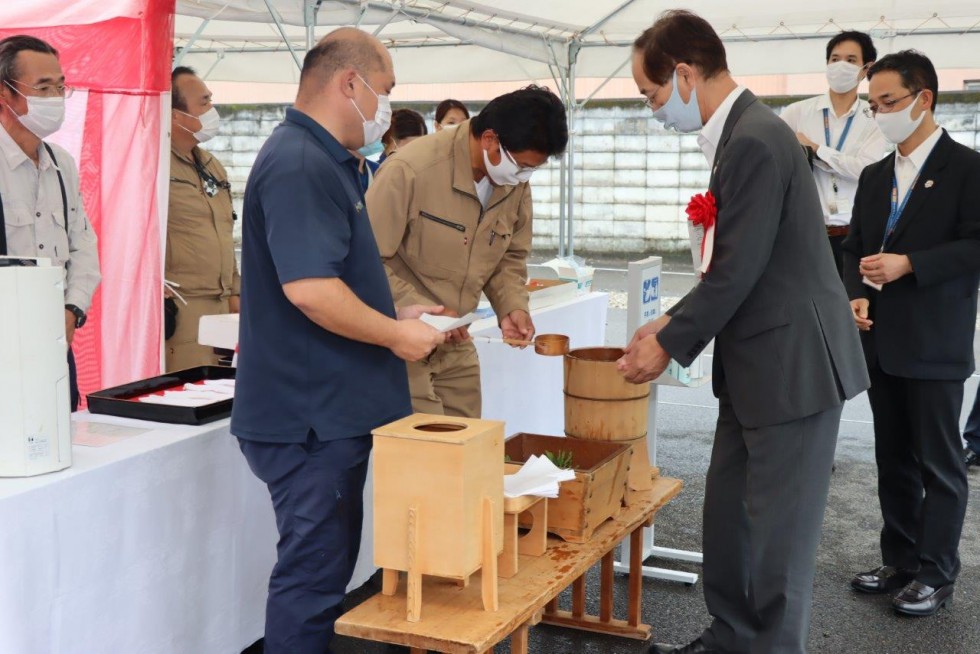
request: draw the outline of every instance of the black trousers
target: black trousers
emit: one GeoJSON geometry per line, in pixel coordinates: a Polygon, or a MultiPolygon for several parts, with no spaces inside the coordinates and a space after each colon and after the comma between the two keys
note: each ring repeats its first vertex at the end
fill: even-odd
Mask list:
{"type": "Polygon", "coordinates": [[[923,380],[892,376],[875,366],[870,370],[871,384],[869,397],[874,419],[875,447],[878,472],[878,492],[884,524],[880,541],[883,564],[917,571],[916,580],[934,587],[955,581],[960,569],[958,549],[967,503],[968,486],[959,431],[959,417],[963,396],[964,381],[923,380]]]}
{"type": "Polygon", "coordinates": [[[80,399],[80,397],[77,380],[77,372],[75,360],[72,349],[69,348],[67,357],[69,370],[70,398],[71,406],[71,411],[74,412],[78,410],[80,399]]]}
{"type": "Polygon", "coordinates": [[[980,387],[978,387],[978,391],[976,395],[972,409],[967,420],[963,435],[967,445],[972,451],[980,454],[980,387]]]}
{"type": "Polygon", "coordinates": [[[843,280],[843,253],[842,244],[846,237],[847,236],[828,236],[834,259],[841,280],[843,280]]]}

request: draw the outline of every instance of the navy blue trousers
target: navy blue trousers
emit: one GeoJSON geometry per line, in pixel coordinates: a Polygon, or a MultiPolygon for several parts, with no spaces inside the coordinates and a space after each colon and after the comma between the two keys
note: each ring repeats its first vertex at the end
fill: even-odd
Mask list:
{"type": "Polygon", "coordinates": [[[968,417],[963,436],[968,448],[974,452],[980,454],[980,386],[978,386],[978,391],[971,411],[968,417]]]}
{"type": "Polygon", "coordinates": [[[268,443],[239,439],[240,447],[253,473],[268,486],[272,499],[280,538],[277,545],[278,558],[270,579],[267,603],[264,642],[265,654],[327,654],[334,634],[334,623],[342,613],[341,604],[352,576],[360,545],[363,516],[363,493],[372,441],[370,436],[320,442],[311,431],[306,443],[268,443]]]}

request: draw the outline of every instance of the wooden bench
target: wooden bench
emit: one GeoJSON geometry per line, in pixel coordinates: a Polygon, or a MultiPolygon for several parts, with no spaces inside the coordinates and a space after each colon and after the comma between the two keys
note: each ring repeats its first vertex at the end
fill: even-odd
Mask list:
{"type": "Polygon", "coordinates": [[[538,622],[644,640],[650,637],[651,627],[641,622],[642,576],[642,529],[653,524],[656,512],[680,492],[683,483],[676,479],[656,477],[651,490],[631,493],[631,503],[618,517],[604,523],[586,544],[573,544],[549,537],[547,553],[539,557],[520,555],[519,571],[513,577],[499,579],[499,611],[484,611],[479,583],[463,585],[435,578],[423,579],[425,597],[420,622],[406,621],[404,583],[393,597],[377,594],[341,617],[336,624],[337,634],[410,647],[412,654],[423,654],[429,650],[450,654],[482,654],[510,635],[512,654],[527,654],[528,628],[538,622]],[[629,600],[625,619],[614,618],[613,593],[614,547],[629,536],[630,542],[629,600]],[[585,573],[601,560],[600,611],[598,617],[585,613],[585,573]],[[570,585],[572,589],[572,611],[558,610],[557,596],[570,585]]]}

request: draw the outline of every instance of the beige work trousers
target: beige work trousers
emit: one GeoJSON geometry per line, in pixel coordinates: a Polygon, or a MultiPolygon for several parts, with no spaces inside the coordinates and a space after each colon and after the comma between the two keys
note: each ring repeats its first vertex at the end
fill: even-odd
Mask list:
{"type": "Polygon", "coordinates": [[[479,361],[474,343],[470,342],[440,345],[427,359],[408,363],[408,374],[414,412],[474,418],[481,418],[481,391],[479,361]]]}
{"type": "Polygon", "coordinates": [[[229,314],[229,298],[193,297],[187,299],[186,305],[177,299],[178,311],[174,336],[165,341],[166,373],[204,365],[218,365],[218,357],[211,346],[198,345],[198,333],[200,318],[207,315],[229,314]]]}

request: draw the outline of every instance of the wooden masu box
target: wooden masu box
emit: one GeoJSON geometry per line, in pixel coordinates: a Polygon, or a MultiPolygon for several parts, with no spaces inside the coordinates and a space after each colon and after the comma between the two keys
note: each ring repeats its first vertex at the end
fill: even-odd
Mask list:
{"type": "MultiPolygon", "coordinates": [[[[575,479],[560,483],[559,498],[547,500],[547,531],[568,542],[579,543],[587,542],[599,526],[608,519],[618,516],[626,498],[631,452],[630,443],[580,440],[569,438],[520,433],[509,438],[504,449],[511,462],[505,464],[508,474],[515,473],[531,455],[544,455],[547,450],[556,453],[565,450],[572,452],[572,466],[575,472],[575,479]]],[[[520,519],[521,527],[530,524],[520,519]]]]}
{"type": "Polygon", "coordinates": [[[504,422],[435,415],[415,414],[374,430],[374,554],[376,566],[383,569],[383,592],[390,596],[396,592],[399,571],[408,572],[407,619],[413,623],[421,617],[421,575],[452,579],[466,585],[471,575],[481,570],[483,603],[486,610],[497,610],[497,561],[503,550],[504,422]]]}

